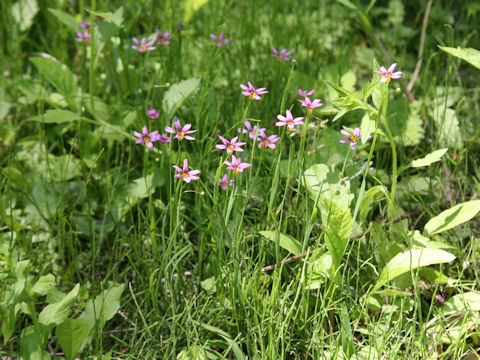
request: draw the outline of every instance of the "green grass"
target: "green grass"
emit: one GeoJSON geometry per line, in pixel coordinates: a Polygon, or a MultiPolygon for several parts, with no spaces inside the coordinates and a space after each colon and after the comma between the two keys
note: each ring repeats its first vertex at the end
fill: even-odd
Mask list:
{"type": "Polygon", "coordinates": [[[480,352],[479,323],[479,226],[475,200],[479,197],[479,69],[440,50],[436,45],[480,49],[477,27],[480,9],[476,2],[434,1],[428,19],[424,19],[426,5],[411,1],[272,1],[207,1],[197,9],[201,1],[102,1],[63,3],[51,0],[4,1],[0,3],[0,117],[1,203],[0,262],[0,356],[73,358],[92,359],[475,359],[480,352]],[[215,149],[220,134],[230,140],[247,119],[281,138],[276,149],[262,149],[244,134],[245,152],[236,154],[253,165],[234,178],[236,184],[225,191],[211,184],[225,173],[226,152],[215,149]],[[172,125],[174,115],[197,130],[194,141],[155,142],[150,151],[132,135],[146,125],[151,132],[172,125]],[[273,124],[289,108],[295,117],[306,116],[296,88],[313,89],[326,106],[316,109],[292,135],[273,124]],[[472,213],[448,230],[430,235],[424,226],[443,211],[463,202],[472,213]],[[66,318],[84,321],[89,336],[82,348],[68,356],[61,325],[66,318]],[[93,24],[90,12],[112,12],[99,25],[93,44],[76,43],[74,27],[82,18],[93,24]],[[152,37],[156,28],[172,33],[171,43],[141,54],[131,49],[131,37],[152,37]],[[352,151],[339,141],[342,127],[352,129],[370,124],[372,137],[352,151]],[[421,247],[425,252],[398,276],[386,274],[387,264],[401,253],[413,254],[421,247]],[[173,165],[181,165],[188,157],[190,169],[201,169],[200,180],[185,183],[174,177],[173,165]],[[404,76],[383,86],[373,71],[394,61],[404,76]],[[45,320],[47,305],[58,304],[78,283],[80,287],[54,322],[45,320]],[[269,91],[257,102],[242,96],[239,85],[250,82],[269,91]],[[410,167],[411,162],[441,148],[449,148],[441,160],[424,167],[410,167]],[[271,47],[292,49],[296,64],[271,58],[271,47]],[[421,69],[410,91],[405,90],[414,75],[421,36],[425,36],[421,69]],[[208,34],[224,32],[231,44],[217,48],[208,34]],[[70,28],[47,8],[59,10],[76,17],[70,28]],[[154,106],[161,116],[150,121],[146,111],[154,106]],[[55,280],[43,278],[42,289],[35,282],[50,273],[55,280]],[[371,292],[383,274],[387,280],[371,292]],[[363,96],[370,81],[373,94],[363,96]],[[19,7],[21,16],[15,17],[12,8],[19,7]],[[346,115],[333,120],[344,109],[346,115]],[[31,331],[44,335],[36,339],[31,331]]]}

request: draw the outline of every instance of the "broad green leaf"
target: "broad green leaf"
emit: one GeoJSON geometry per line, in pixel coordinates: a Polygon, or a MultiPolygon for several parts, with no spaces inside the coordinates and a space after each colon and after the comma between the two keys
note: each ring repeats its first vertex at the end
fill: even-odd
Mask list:
{"type": "Polygon", "coordinates": [[[326,245],[332,257],[336,269],[340,264],[353,226],[353,222],[350,211],[350,203],[354,196],[350,192],[350,185],[349,181],[345,181],[341,184],[338,172],[323,164],[316,164],[306,170],[304,175],[306,186],[311,198],[316,201],[321,214],[322,222],[325,227],[325,239],[326,245]]]}
{"type": "Polygon", "coordinates": [[[437,150],[429,154],[428,154],[423,158],[415,160],[412,161],[412,167],[421,167],[428,166],[433,163],[436,162],[440,161],[443,156],[448,150],[448,148],[442,148],[444,149],[437,150]]]}
{"type": "Polygon", "coordinates": [[[177,355],[176,359],[179,360],[208,360],[208,358],[204,350],[199,346],[195,344],[188,346],[188,348],[184,349],[178,354],[177,355]]]}
{"type": "Polygon", "coordinates": [[[30,261],[28,260],[17,261],[15,268],[16,281],[13,285],[13,287],[10,292],[10,295],[7,300],[7,305],[12,306],[17,300],[20,296],[24,290],[30,266],[30,261]]]}
{"type": "Polygon", "coordinates": [[[420,116],[420,102],[410,103],[406,99],[400,98],[389,102],[387,113],[387,120],[395,141],[406,146],[418,145],[424,136],[425,128],[423,120],[420,116]]]}
{"type": "Polygon", "coordinates": [[[72,122],[80,119],[81,117],[80,115],[67,110],[54,109],[56,110],[49,110],[44,114],[38,115],[30,119],[33,121],[45,123],[58,123],[56,124],[72,122]]]}
{"type": "Polygon", "coordinates": [[[373,200],[377,195],[382,195],[377,199],[380,200],[385,199],[389,199],[389,194],[387,189],[382,185],[376,185],[367,190],[364,194],[361,201],[359,215],[361,220],[365,220],[370,210],[370,205],[374,205],[373,200]]]}
{"type": "Polygon", "coordinates": [[[55,331],[57,338],[58,343],[59,343],[65,355],[66,360],[70,360],[74,359],[80,347],[87,337],[89,331],[88,324],[84,321],[76,319],[66,319],[64,322],[57,326],[55,331]]]}
{"type": "Polygon", "coordinates": [[[382,271],[376,283],[371,292],[373,293],[388,282],[401,275],[417,268],[437,264],[450,262],[454,260],[455,256],[452,254],[443,250],[426,248],[424,249],[412,249],[398,254],[390,260],[382,271]]]}
{"type": "Polygon", "coordinates": [[[467,293],[458,294],[452,297],[447,300],[443,309],[443,313],[446,315],[448,314],[466,312],[464,311],[480,313],[480,292],[476,291],[466,292],[467,293]]]}
{"type": "Polygon", "coordinates": [[[437,130],[437,136],[439,139],[438,143],[442,146],[448,147],[459,148],[463,147],[463,138],[462,133],[460,129],[458,118],[454,109],[446,108],[442,105],[435,107],[434,120],[437,130]]]}
{"type": "Polygon", "coordinates": [[[134,180],[127,186],[126,196],[129,201],[134,202],[138,199],[145,198],[152,194],[155,190],[156,187],[161,186],[165,183],[165,178],[161,176],[161,172],[158,168],[154,173],[150,174],[145,177],[142,177],[134,180]]]}
{"type": "Polygon", "coordinates": [[[44,354],[46,353],[42,350],[43,345],[42,340],[42,334],[34,331],[33,326],[24,329],[19,341],[20,353],[24,360],[44,360],[51,359],[47,352],[45,358],[44,354]]]}
{"type": "Polygon", "coordinates": [[[0,121],[4,119],[8,114],[12,104],[10,102],[4,101],[0,101],[0,121]]]}
{"type": "Polygon", "coordinates": [[[165,94],[162,103],[162,107],[164,111],[165,115],[165,119],[168,123],[171,120],[175,113],[180,107],[187,98],[200,89],[200,85],[201,83],[200,78],[192,78],[172,85],[165,94]]]}
{"type": "Polygon", "coordinates": [[[350,204],[354,196],[350,191],[350,182],[348,181],[341,183],[338,171],[324,164],[316,164],[306,170],[304,175],[305,179],[305,184],[309,192],[311,199],[315,201],[318,199],[326,199],[337,205],[342,209],[349,209],[350,204]]]}
{"type": "Polygon", "coordinates": [[[41,276],[38,281],[34,284],[30,291],[36,294],[40,295],[44,295],[48,293],[55,285],[55,279],[53,275],[49,274],[45,276],[41,276]]]}
{"type": "Polygon", "coordinates": [[[325,80],[325,83],[329,86],[336,90],[339,95],[344,96],[351,97],[352,99],[356,99],[355,94],[347,88],[337,85],[331,81],[325,80]]]}
{"type": "Polygon", "coordinates": [[[451,208],[442,212],[440,214],[429,220],[425,226],[425,230],[431,235],[439,233],[445,231],[461,224],[468,221],[474,217],[480,210],[480,200],[474,200],[458,204],[451,208]]]}
{"type": "Polygon", "coordinates": [[[38,5],[36,0],[19,0],[13,4],[11,10],[14,21],[20,25],[20,31],[24,31],[28,29],[32,24],[33,20],[39,9],[38,5]]]}
{"type": "Polygon", "coordinates": [[[202,6],[206,4],[209,0],[185,0],[183,4],[184,12],[184,23],[188,23],[194,15],[202,6]]]}
{"type": "Polygon", "coordinates": [[[374,118],[372,118],[373,113],[367,112],[366,112],[362,118],[361,127],[360,125],[361,133],[360,131],[361,140],[362,144],[365,144],[368,140],[369,142],[369,137],[375,130],[376,126],[376,122],[374,118]]]}
{"type": "Polygon", "coordinates": [[[420,277],[421,276],[427,279],[428,281],[442,284],[446,284],[453,280],[451,279],[442,273],[431,268],[426,267],[419,270],[420,277]]]}
{"type": "MultiPolygon", "coordinates": [[[[302,244],[290,235],[279,233],[279,245],[291,253],[297,255],[302,253],[302,244]]],[[[266,238],[274,242],[276,241],[276,231],[260,231],[260,234],[266,238]]]]}
{"type": "Polygon", "coordinates": [[[341,263],[351,233],[353,228],[353,221],[349,208],[345,209],[340,207],[331,201],[326,199],[321,202],[322,206],[321,212],[322,216],[322,222],[325,227],[325,243],[332,257],[335,268],[338,268],[341,263]]]}
{"type": "Polygon", "coordinates": [[[349,317],[349,311],[344,303],[340,314],[341,328],[341,336],[342,348],[345,355],[349,358],[353,355],[354,351],[354,340],[349,317]]]}
{"type": "Polygon", "coordinates": [[[75,103],[73,101],[78,91],[75,77],[68,67],[51,58],[45,57],[30,57],[29,59],[36,67],[41,75],[64,96],[71,106],[75,103]]]}
{"type": "Polygon", "coordinates": [[[123,285],[115,286],[108,290],[104,290],[102,294],[98,295],[93,302],[90,302],[83,312],[78,318],[78,320],[82,320],[88,324],[89,330],[96,329],[101,332],[106,322],[113,317],[120,307],[120,298],[124,288],[124,284],[123,285]],[[95,326],[96,322],[98,326],[95,326]]]}
{"type": "MultiPolygon", "coordinates": [[[[332,257],[329,252],[321,254],[319,257],[314,253],[311,259],[308,260],[307,267],[307,276],[305,288],[310,290],[317,289],[324,283],[325,279],[330,276],[330,272],[332,268],[333,262],[332,257]]],[[[319,250],[323,252],[322,248],[319,250]]]]}
{"type": "Polygon", "coordinates": [[[349,71],[343,75],[340,82],[343,88],[347,89],[351,91],[354,91],[355,84],[356,82],[356,78],[355,74],[351,71],[349,71]]]}
{"type": "Polygon", "coordinates": [[[82,29],[79,24],[73,16],[63,11],[56,9],[52,8],[48,8],[48,11],[54,15],[57,19],[63,23],[68,27],[74,32],[81,31],[82,29]]]}
{"type": "Polygon", "coordinates": [[[82,164],[81,160],[77,158],[70,154],[65,155],[57,156],[50,158],[50,167],[51,171],[52,179],[56,181],[65,181],[70,180],[76,177],[81,175],[82,171],[82,164]]]}
{"type": "Polygon", "coordinates": [[[58,302],[48,305],[41,311],[38,317],[39,323],[48,326],[55,325],[55,326],[60,324],[66,320],[71,310],[71,307],[76,299],[80,286],[78,283],[63,299],[58,302]]]}
{"type": "Polygon", "coordinates": [[[441,50],[466,61],[475,67],[479,69],[480,69],[480,51],[473,48],[462,48],[456,47],[458,48],[446,47],[438,46],[441,50]]]}

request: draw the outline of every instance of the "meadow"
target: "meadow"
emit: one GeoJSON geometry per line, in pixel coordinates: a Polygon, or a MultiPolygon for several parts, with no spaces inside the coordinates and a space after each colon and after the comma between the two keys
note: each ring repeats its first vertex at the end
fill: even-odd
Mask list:
{"type": "Polygon", "coordinates": [[[326,1],[140,0],[1,0],[0,5],[0,330],[0,359],[44,360],[49,359],[197,359],[371,359],[478,359],[480,355],[480,195],[480,36],[480,1],[347,0],[326,1]]]}

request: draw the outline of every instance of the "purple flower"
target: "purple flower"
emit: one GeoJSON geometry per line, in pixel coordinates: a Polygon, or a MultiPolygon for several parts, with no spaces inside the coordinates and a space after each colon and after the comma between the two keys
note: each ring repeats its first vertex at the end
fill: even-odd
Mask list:
{"type": "Polygon", "coordinates": [[[166,45],[170,44],[171,37],[169,32],[167,31],[163,33],[158,29],[156,29],[157,37],[157,44],[160,45],[166,45]]]}
{"type": "Polygon", "coordinates": [[[138,41],[138,39],[134,37],[133,36],[132,41],[136,44],[131,46],[133,50],[134,49],[137,50],[141,53],[143,53],[146,51],[150,51],[155,49],[155,47],[151,46],[154,44],[155,40],[151,40],[148,42],[147,43],[145,38],[142,38],[141,41],[138,41]]]}
{"type": "Polygon", "coordinates": [[[170,137],[166,134],[163,134],[159,135],[157,140],[159,140],[160,141],[162,145],[164,145],[171,142],[170,137]]]}
{"type": "Polygon", "coordinates": [[[356,127],[354,130],[353,134],[352,134],[345,130],[343,129],[339,131],[344,135],[348,137],[342,139],[338,141],[341,143],[349,143],[350,141],[350,147],[353,151],[361,137],[360,134],[360,128],[356,127]]]}
{"type": "Polygon", "coordinates": [[[240,84],[240,87],[244,90],[242,93],[243,96],[248,96],[252,100],[259,100],[262,98],[258,95],[264,94],[269,92],[265,90],[267,88],[261,88],[255,89],[251,82],[249,80],[248,82],[248,88],[245,84],[240,84]]]}
{"type": "Polygon", "coordinates": [[[279,61],[289,61],[289,56],[294,52],[292,51],[288,51],[284,48],[279,51],[276,48],[272,47],[271,49],[273,53],[274,54],[271,54],[272,57],[276,57],[279,61]]]}
{"type": "MultiPolygon", "coordinates": [[[[257,130],[257,125],[256,125],[252,127],[249,121],[245,119],[244,124],[246,128],[246,129],[237,128],[237,132],[248,133],[250,138],[253,139],[255,139],[256,134],[257,130]]],[[[266,130],[265,128],[261,128],[259,129],[258,130],[259,135],[261,132],[266,130]]]]}
{"type": "Polygon", "coordinates": [[[300,89],[299,87],[297,90],[300,96],[305,97],[303,98],[311,96],[315,91],[315,89],[313,89],[309,91],[300,89]]]}
{"type": "Polygon", "coordinates": [[[84,20],[82,19],[79,25],[81,26],[79,27],[81,27],[88,30],[90,29],[90,25],[84,20]]]}
{"type": "Polygon", "coordinates": [[[228,165],[227,170],[232,170],[234,175],[236,175],[242,172],[247,168],[252,166],[252,164],[247,163],[243,163],[241,162],[241,158],[236,158],[233,154],[232,156],[232,160],[231,162],[227,161],[224,162],[224,164],[228,165]]]}
{"type": "Polygon", "coordinates": [[[313,109],[318,107],[323,106],[320,99],[314,99],[313,103],[307,95],[304,100],[299,100],[303,107],[307,107],[307,114],[311,114],[313,110],[313,109]]]}
{"type": "MultiPolygon", "coordinates": [[[[227,174],[223,174],[225,175],[220,179],[218,180],[218,184],[222,189],[223,190],[227,190],[228,188],[228,186],[233,187],[234,185],[234,180],[232,180],[228,181],[228,177],[227,174]]],[[[214,181],[213,183],[214,187],[216,185],[214,181]]]]}
{"type": "Polygon", "coordinates": [[[389,83],[391,79],[397,79],[401,78],[402,74],[402,72],[392,72],[394,71],[397,64],[398,63],[394,63],[389,67],[388,71],[385,67],[381,66],[380,71],[373,71],[376,73],[380,75],[384,75],[380,81],[382,83],[389,83]]]}
{"type": "Polygon", "coordinates": [[[160,112],[157,112],[155,108],[150,108],[152,109],[148,109],[147,114],[150,119],[156,119],[160,116],[160,112]]]}
{"type": "Polygon", "coordinates": [[[225,33],[221,32],[218,37],[213,34],[210,34],[211,39],[215,42],[218,47],[221,47],[219,46],[230,44],[230,40],[228,39],[224,39],[224,34],[225,33]]]}
{"type": "Polygon", "coordinates": [[[186,125],[182,127],[180,123],[180,121],[176,116],[174,119],[174,123],[175,129],[171,128],[172,127],[167,126],[163,129],[169,133],[175,134],[174,138],[175,138],[181,141],[181,140],[185,139],[190,140],[195,140],[192,136],[186,135],[195,132],[199,130],[188,130],[190,129],[192,125],[190,124],[186,124],[186,125]]]}
{"type": "Polygon", "coordinates": [[[136,141],[136,145],[137,144],[145,143],[148,148],[153,148],[153,146],[152,142],[154,142],[160,140],[160,135],[159,137],[158,131],[153,131],[153,132],[149,134],[146,126],[145,125],[142,129],[142,134],[135,131],[134,130],[134,135],[140,139],[136,141]]]}
{"type": "Polygon", "coordinates": [[[195,176],[201,172],[200,170],[195,170],[189,171],[188,168],[188,159],[184,159],[183,164],[183,169],[175,165],[171,166],[179,173],[173,176],[182,179],[184,182],[189,183],[193,180],[199,180],[199,176],[195,176]]]}
{"type": "Polygon", "coordinates": [[[83,32],[76,32],[76,34],[77,38],[75,40],[78,42],[90,43],[91,39],[91,36],[88,30],[86,30],[86,31],[82,33],[83,32]]]}
{"type": "Polygon", "coordinates": [[[275,125],[280,127],[281,126],[285,126],[286,124],[288,131],[293,131],[295,126],[304,124],[305,123],[301,121],[302,119],[303,121],[304,117],[293,118],[292,114],[291,114],[290,110],[286,110],[286,117],[281,115],[277,115],[277,119],[281,121],[276,122],[275,125]]]}
{"type": "Polygon", "coordinates": [[[220,135],[219,137],[223,144],[219,144],[215,145],[215,148],[220,149],[226,149],[227,153],[228,154],[229,154],[235,151],[241,152],[245,151],[240,147],[246,144],[246,142],[237,142],[238,138],[238,136],[234,137],[231,141],[229,141],[220,135]]]}
{"type": "Polygon", "coordinates": [[[267,137],[264,131],[263,131],[259,133],[260,140],[259,143],[259,147],[275,149],[276,147],[275,143],[279,141],[281,139],[276,135],[274,134],[267,137]]]}

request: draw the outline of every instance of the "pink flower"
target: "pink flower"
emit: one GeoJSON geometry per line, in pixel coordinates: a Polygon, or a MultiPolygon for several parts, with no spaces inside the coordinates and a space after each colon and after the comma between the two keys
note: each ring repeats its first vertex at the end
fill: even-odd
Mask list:
{"type": "Polygon", "coordinates": [[[162,145],[164,145],[171,142],[170,137],[166,134],[162,134],[158,136],[158,140],[160,141],[162,145]]]}
{"type": "Polygon", "coordinates": [[[88,30],[86,30],[86,31],[82,33],[83,32],[76,32],[76,34],[77,38],[75,40],[78,42],[90,43],[91,39],[91,36],[88,30]]]}
{"type": "Polygon", "coordinates": [[[248,163],[243,163],[241,162],[241,158],[236,158],[233,154],[232,156],[232,160],[231,162],[227,161],[224,162],[224,164],[228,165],[227,170],[232,170],[234,175],[236,175],[242,172],[247,168],[251,167],[253,165],[248,163]]]}
{"type": "Polygon", "coordinates": [[[285,126],[286,124],[288,131],[293,131],[295,126],[304,124],[305,123],[301,121],[302,119],[303,121],[304,117],[293,118],[292,114],[291,114],[290,110],[286,110],[286,117],[281,115],[277,115],[277,119],[281,121],[276,122],[275,125],[280,127],[281,126],[285,126]]]}
{"type": "Polygon", "coordinates": [[[218,37],[213,34],[210,34],[211,39],[215,42],[218,47],[221,47],[219,46],[230,44],[230,40],[228,39],[224,39],[224,34],[225,33],[221,32],[218,37]]]}
{"type": "Polygon", "coordinates": [[[303,107],[307,107],[307,114],[311,114],[313,110],[313,109],[318,107],[323,106],[320,99],[314,99],[313,103],[307,95],[304,100],[299,100],[303,107]]]}
{"type": "Polygon", "coordinates": [[[281,139],[276,135],[274,134],[267,137],[264,131],[262,131],[259,135],[260,138],[259,145],[260,148],[267,148],[275,149],[276,147],[275,143],[279,141],[281,139]]]}
{"type": "Polygon", "coordinates": [[[223,144],[219,144],[215,145],[215,148],[220,149],[226,149],[227,153],[229,154],[235,151],[241,152],[245,151],[240,147],[246,144],[246,142],[237,142],[238,138],[238,136],[233,138],[231,141],[229,141],[220,135],[219,137],[223,144]]]}
{"type": "Polygon", "coordinates": [[[195,176],[201,172],[200,170],[195,170],[189,171],[188,168],[188,159],[184,159],[183,164],[183,169],[182,169],[176,165],[171,166],[179,173],[173,176],[182,179],[184,182],[189,183],[193,180],[199,180],[199,176],[195,176]]]}
{"type": "Polygon", "coordinates": [[[79,25],[81,26],[79,27],[81,27],[88,30],[89,28],[90,30],[90,25],[84,20],[82,19],[79,25]]]}
{"type": "MultiPolygon", "coordinates": [[[[220,179],[218,180],[218,184],[222,189],[223,190],[227,190],[228,188],[228,186],[233,187],[234,185],[234,180],[232,180],[228,181],[228,177],[227,174],[223,174],[225,175],[220,179]]],[[[213,183],[214,187],[216,185],[215,182],[213,183]]]]}
{"type": "Polygon", "coordinates": [[[344,135],[348,137],[342,139],[338,141],[341,143],[349,143],[350,141],[350,147],[353,151],[361,137],[360,134],[360,128],[356,127],[358,128],[355,128],[353,134],[351,134],[347,131],[343,129],[339,131],[344,135]]]}
{"type": "Polygon", "coordinates": [[[248,82],[248,88],[245,84],[240,84],[240,87],[244,90],[242,93],[243,96],[247,96],[250,97],[250,100],[259,100],[262,98],[258,95],[264,94],[269,92],[265,90],[267,88],[261,88],[255,89],[251,82],[249,80],[248,82]]]}
{"type": "Polygon", "coordinates": [[[160,116],[160,112],[157,112],[155,108],[150,108],[152,109],[148,109],[147,113],[148,117],[152,119],[156,119],[160,116]]]}
{"type": "Polygon", "coordinates": [[[154,142],[160,140],[159,136],[158,131],[154,131],[150,134],[149,134],[146,126],[145,125],[142,129],[142,134],[135,131],[134,130],[134,135],[140,139],[136,141],[136,145],[137,144],[145,143],[148,148],[153,148],[153,146],[152,142],[154,142]]]}
{"type": "Polygon", "coordinates": [[[388,68],[390,69],[386,70],[385,67],[381,66],[380,71],[373,71],[376,73],[380,75],[384,75],[380,81],[382,83],[389,83],[391,79],[397,79],[401,78],[402,74],[402,72],[392,72],[394,71],[397,64],[398,63],[394,63],[388,68]]]}
{"type": "Polygon", "coordinates": [[[272,57],[276,57],[279,61],[289,61],[289,56],[293,53],[292,51],[288,51],[284,48],[279,51],[276,48],[272,47],[271,49],[273,53],[274,54],[271,54],[272,57]]]}
{"type": "Polygon", "coordinates": [[[305,91],[300,89],[299,87],[297,90],[300,96],[304,97],[304,98],[308,96],[308,97],[312,95],[315,91],[315,89],[313,89],[309,91],[305,90],[305,91]]]}
{"type": "Polygon", "coordinates": [[[181,141],[181,140],[185,139],[190,140],[196,140],[191,136],[187,135],[187,134],[195,132],[199,130],[188,130],[190,129],[192,125],[191,124],[187,124],[183,127],[181,126],[180,121],[176,116],[174,119],[174,123],[175,129],[171,128],[172,127],[167,126],[163,129],[169,133],[175,134],[174,138],[175,138],[181,141]]]}
{"type": "Polygon", "coordinates": [[[171,37],[169,32],[162,33],[159,29],[156,29],[157,37],[157,44],[160,45],[166,45],[170,44],[171,37]]]}
{"type": "MultiPolygon", "coordinates": [[[[249,121],[245,119],[244,124],[246,129],[244,129],[238,128],[237,131],[240,132],[244,133],[248,133],[250,138],[253,139],[255,139],[256,134],[258,126],[256,125],[252,127],[249,121]]],[[[267,130],[264,128],[259,128],[258,131],[259,134],[263,131],[267,130]]]]}
{"type": "Polygon", "coordinates": [[[134,49],[137,50],[141,53],[143,53],[146,51],[150,51],[155,49],[155,47],[151,46],[154,44],[155,40],[151,40],[148,42],[147,43],[145,38],[142,38],[141,41],[138,41],[138,39],[134,37],[133,36],[132,41],[136,44],[131,46],[133,50],[134,49]]]}

